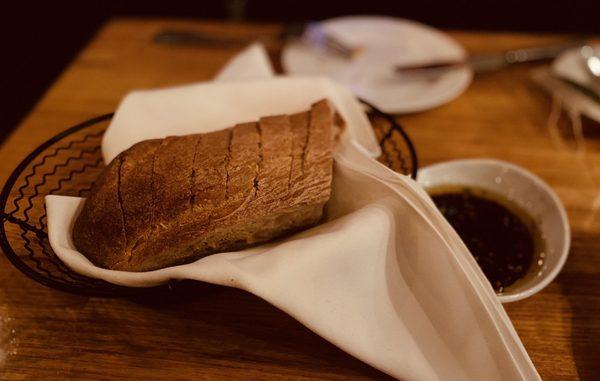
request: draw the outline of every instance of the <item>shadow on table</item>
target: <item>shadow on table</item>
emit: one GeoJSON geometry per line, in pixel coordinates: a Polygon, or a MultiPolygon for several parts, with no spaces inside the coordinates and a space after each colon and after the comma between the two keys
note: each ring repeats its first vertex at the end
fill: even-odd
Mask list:
{"type": "Polygon", "coordinates": [[[143,296],[132,299],[135,303],[153,310],[155,314],[166,315],[163,319],[173,337],[194,337],[198,340],[186,341],[186,345],[197,345],[197,353],[206,353],[206,342],[217,341],[223,343],[222,360],[236,362],[242,367],[251,368],[272,365],[289,369],[296,368],[299,376],[307,377],[324,373],[331,374],[336,379],[354,378],[380,380],[392,380],[392,378],[349,355],[312,332],[288,315],[264,301],[253,295],[241,290],[190,281],[177,283],[176,291],[143,296]]]}
{"type": "Polygon", "coordinates": [[[558,147],[576,152],[584,149],[589,150],[596,151],[600,150],[600,124],[584,115],[581,115],[579,119],[571,119],[566,112],[562,112],[556,123],[551,123],[546,127],[549,128],[548,133],[556,138],[555,143],[558,147]]]}
{"type": "MultiPolygon", "coordinates": [[[[562,294],[566,297],[570,305],[572,315],[571,328],[571,343],[576,367],[581,380],[600,380],[600,366],[598,362],[598,352],[600,348],[600,279],[597,274],[591,272],[587,274],[574,270],[570,272],[568,260],[562,273],[557,280],[562,290],[562,294]]],[[[583,237],[579,234],[574,236],[572,246],[581,255],[595,255],[599,253],[592,253],[584,247],[577,247],[598,238],[596,237],[583,237]]]]}

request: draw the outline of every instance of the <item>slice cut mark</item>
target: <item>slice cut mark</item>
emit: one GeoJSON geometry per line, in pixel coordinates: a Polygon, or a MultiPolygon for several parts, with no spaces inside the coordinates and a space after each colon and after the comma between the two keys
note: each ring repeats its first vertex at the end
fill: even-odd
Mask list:
{"type": "Polygon", "coordinates": [[[254,195],[253,194],[254,200],[258,198],[260,175],[262,172],[264,159],[263,136],[262,129],[260,123],[256,123],[256,127],[258,135],[258,145],[257,166],[257,170],[253,181],[254,195]]]}
{"type": "Polygon", "coordinates": [[[257,123],[246,123],[236,125],[232,130],[230,146],[229,147],[230,156],[227,165],[227,172],[229,175],[229,191],[226,205],[224,213],[219,218],[232,213],[253,198],[256,192],[255,183],[257,177],[260,164],[260,137],[257,123]]]}
{"type": "Polygon", "coordinates": [[[193,166],[195,173],[193,191],[195,203],[195,210],[201,211],[203,218],[208,218],[214,213],[215,209],[225,201],[227,193],[227,174],[228,148],[231,134],[231,130],[222,130],[201,135],[198,146],[193,166]]]}
{"type": "Polygon", "coordinates": [[[289,181],[289,189],[293,190],[304,175],[304,166],[305,156],[308,139],[310,112],[304,112],[291,115],[290,120],[292,132],[292,160],[289,181]]]}
{"type": "Polygon", "coordinates": [[[193,211],[195,204],[195,193],[194,189],[196,178],[196,168],[195,166],[197,158],[197,154],[199,143],[202,135],[195,135],[194,150],[191,169],[189,182],[190,192],[190,211],[193,211]]]}
{"type": "Polygon", "coordinates": [[[232,147],[233,130],[228,130],[227,143],[227,148],[225,161],[224,165],[226,178],[225,185],[225,197],[226,201],[229,197],[230,193],[230,171],[229,166],[231,161],[232,147]]]}
{"type": "Polygon", "coordinates": [[[332,157],[333,135],[333,110],[328,101],[324,100],[316,103],[312,105],[309,120],[309,124],[307,132],[307,141],[304,153],[304,160],[303,175],[298,187],[295,201],[299,203],[320,201],[324,202],[329,199],[330,193],[330,187],[332,176],[332,157]]]}
{"type": "Polygon", "coordinates": [[[290,120],[288,116],[283,115],[261,118],[259,122],[262,135],[262,143],[263,153],[261,170],[259,175],[260,183],[260,188],[259,201],[262,206],[267,207],[266,212],[273,208],[273,201],[280,200],[286,196],[288,189],[288,182],[292,159],[292,133],[290,120]]]}
{"type": "Polygon", "coordinates": [[[121,165],[121,158],[114,158],[107,166],[96,181],[73,228],[73,238],[79,250],[87,255],[92,262],[103,267],[109,267],[123,259],[126,248],[123,220],[121,216],[121,204],[119,200],[119,173],[121,165]]]}
{"type": "Polygon", "coordinates": [[[133,252],[138,244],[147,238],[148,232],[152,227],[152,206],[153,202],[152,181],[152,174],[153,160],[156,150],[160,144],[160,140],[149,140],[137,144],[132,147],[121,155],[123,159],[119,173],[120,174],[119,183],[120,197],[122,204],[124,216],[124,224],[128,251],[133,252]]]}
{"type": "Polygon", "coordinates": [[[131,252],[128,246],[128,240],[127,231],[125,223],[125,215],[123,203],[122,190],[122,178],[123,164],[127,158],[123,155],[118,157],[117,182],[117,197],[118,207],[122,228],[123,239],[125,248],[125,252],[129,258],[131,256],[131,252]]]}
{"type": "Polygon", "coordinates": [[[154,168],[154,184],[153,188],[155,196],[155,219],[154,224],[163,227],[189,210],[189,201],[191,197],[191,191],[189,185],[189,177],[192,170],[194,150],[196,139],[195,135],[189,135],[178,137],[166,137],[156,153],[154,168]]]}

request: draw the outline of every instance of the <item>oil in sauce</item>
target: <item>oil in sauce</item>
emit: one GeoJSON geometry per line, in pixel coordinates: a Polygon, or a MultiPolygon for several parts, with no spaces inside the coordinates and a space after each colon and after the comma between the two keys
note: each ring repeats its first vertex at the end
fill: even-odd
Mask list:
{"type": "Polygon", "coordinates": [[[502,293],[507,288],[528,274],[534,262],[538,264],[537,256],[540,251],[541,238],[534,222],[528,214],[504,198],[478,188],[470,187],[454,187],[448,186],[428,190],[437,207],[462,239],[497,293],[502,293]]]}

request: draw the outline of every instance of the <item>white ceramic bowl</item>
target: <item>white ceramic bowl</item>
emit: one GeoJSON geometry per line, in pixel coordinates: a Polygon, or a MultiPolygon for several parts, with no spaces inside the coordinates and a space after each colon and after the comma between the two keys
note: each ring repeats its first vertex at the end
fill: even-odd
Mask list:
{"type": "Polygon", "coordinates": [[[560,271],[566,261],[570,245],[570,229],[568,219],[564,208],[558,197],[548,185],[532,173],[518,166],[502,161],[490,159],[469,159],[451,161],[435,164],[419,170],[418,180],[426,189],[444,185],[460,185],[477,187],[505,197],[530,214],[537,225],[541,234],[544,247],[544,262],[537,270],[537,274],[525,278],[511,286],[503,293],[498,295],[501,302],[505,303],[520,300],[530,296],[541,290],[553,280],[560,271]]]}

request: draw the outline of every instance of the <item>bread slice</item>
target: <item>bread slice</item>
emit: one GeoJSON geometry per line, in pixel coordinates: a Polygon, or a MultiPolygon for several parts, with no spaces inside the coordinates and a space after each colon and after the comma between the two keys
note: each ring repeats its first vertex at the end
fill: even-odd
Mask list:
{"type": "Polygon", "coordinates": [[[145,141],[135,145],[115,158],[101,174],[74,225],[73,237],[76,247],[96,265],[115,270],[146,271],[190,262],[212,253],[235,250],[264,242],[318,223],[323,218],[323,209],[330,196],[334,142],[340,127],[340,120],[327,100],[323,100],[312,105],[309,111],[296,114],[265,117],[254,123],[246,123],[216,132],[145,141]]]}

